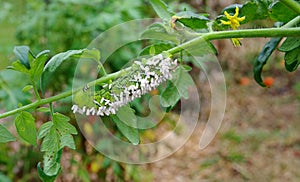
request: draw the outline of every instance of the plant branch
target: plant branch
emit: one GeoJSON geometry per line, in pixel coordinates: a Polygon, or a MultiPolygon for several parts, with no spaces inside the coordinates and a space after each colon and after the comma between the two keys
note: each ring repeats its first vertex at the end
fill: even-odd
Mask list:
{"type": "MultiPolygon", "coordinates": [[[[54,102],[70,96],[73,94],[77,93],[79,91],[83,89],[81,88],[79,88],[72,91],[67,91],[57,95],[47,98],[39,100],[38,100],[32,103],[21,107],[4,113],[0,114],[0,119],[3,118],[10,116],[22,111],[36,108],[36,107],[54,102]]],[[[101,83],[106,82],[110,80],[114,79],[120,76],[126,72],[126,70],[130,70],[129,69],[128,67],[127,69],[116,72],[100,78],[88,84],[89,86],[101,83]]]]}
{"type": "Polygon", "coordinates": [[[251,29],[239,30],[225,31],[211,32],[204,34],[200,34],[203,36],[200,36],[182,44],[167,51],[169,53],[173,54],[179,52],[180,50],[187,49],[191,47],[195,46],[200,43],[204,43],[207,41],[219,39],[238,38],[245,38],[266,37],[293,37],[300,36],[300,28],[268,28],[264,29],[251,29]]]}
{"type": "Polygon", "coordinates": [[[51,118],[53,121],[53,112],[54,114],[53,104],[51,101],[49,104],[51,118]]]}
{"type": "Polygon", "coordinates": [[[297,2],[293,0],[280,0],[280,2],[281,2],[291,9],[292,10],[297,13],[300,14],[300,4],[297,2]]]}
{"type": "MultiPolygon", "coordinates": [[[[277,28],[255,29],[237,30],[231,31],[227,31],[211,32],[204,34],[180,45],[169,50],[166,52],[173,54],[177,53],[181,51],[190,47],[199,45],[201,43],[205,43],[205,41],[213,40],[217,39],[238,38],[262,37],[285,37],[300,36],[300,28],[288,28],[282,27],[284,28],[277,28]]],[[[57,101],[70,96],[75,93],[76,93],[83,88],[79,88],[72,91],[67,91],[63,93],[47,98],[35,101],[35,102],[7,112],[2,114],[0,114],[0,118],[4,118],[17,113],[21,111],[32,109],[42,105],[57,101]]],[[[130,69],[130,66],[129,68],[107,75],[96,80],[87,84],[90,86],[112,80],[120,76],[130,69]]],[[[293,20],[293,24],[299,22],[300,16],[299,16],[293,20]]],[[[292,24],[290,22],[289,26],[292,24]]]]}
{"type": "Polygon", "coordinates": [[[38,92],[38,90],[34,81],[32,81],[32,84],[35,95],[37,100],[41,100],[41,98],[38,92]]]}

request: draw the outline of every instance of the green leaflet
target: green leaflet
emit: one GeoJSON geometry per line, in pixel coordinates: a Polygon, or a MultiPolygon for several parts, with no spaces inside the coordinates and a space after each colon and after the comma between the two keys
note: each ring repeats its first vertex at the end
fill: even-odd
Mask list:
{"type": "MultiPolygon", "coordinates": [[[[200,56],[200,57],[204,56],[208,54],[213,54],[217,55],[218,53],[216,49],[212,43],[203,39],[202,40],[201,42],[193,43],[189,44],[189,46],[184,49],[184,54],[186,54],[188,56],[200,56]]],[[[199,66],[199,63],[196,63],[195,66],[199,66]]]]}
{"type": "Polygon", "coordinates": [[[139,137],[139,133],[138,129],[131,127],[126,124],[117,117],[115,115],[111,115],[112,120],[113,120],[117,127],[120,132],[134,145],[138,145],[140,141],[139,137]]]}
{"type": "Polygon", "coordinates": [[[48,53],[50,52],[49,50],[45,50],[41,52],[35,57],[31,52],[28,46],[18,46],[16,47],[15,47],[14,51],[19,60],[16,61],[12,63],[12,66],[8,67],[8,68],[27,74],[32,82],[37,83],[42,75],[43,69],[48,58],[48,53]]]}
{"type": "Polygon", "coordinates": [[[54,151],[58,151],[60,148],[60,141],[59,134],[57,132],[55,127],[51,126],[49,129],[49,130],[45,135],[41,135],[44,136],[43,141],[41,145],[41,149],[39,149],[43,152],[54,151]]]}
{"type": "Polygon", "coordinates": [[[14,141],[16,140],[14,136],[2,125],[0,123],[0,143],[4,143],[14,141]]]}
{"type": "Polygon", "coordinates": [[[94,49],[90,50],[86,49],[82,49],[80,50],[71,50],[61,53],[58,54],[52,57],[45,66],[42,74],[41,81],[41,89],[42,93],[44,93],[49,81],[50,80],[52,75],[61,64],[66,61],[71,57],[75,57],[88,58],[92,59],[98,62],[99,64],[100,55],[99,51],[94,49]]]}
{"type": "Polygon", "coordinates": [[[84,52],[80,55],[78,55],[78,57],[83,58],[92,59],[100,64],[101,64],[100,60],[101,56],[100,51],[97,49],[90,49],[92,50],[88,50],[82,51],[84,52]]]}
{"type": "Polygon", "coordinates": [[[39,128],[37,136],[37,139],[41,139],[45,137],[49,132],[49,131],[53,125],[53,122],[50,121],[45,123],[39,128]]]}
{"type": "Polygon", "coordinates": [[[204,29],[208,28],[207,26],[207,22],[210,20],[205,16],[196,14],[192,12],[188,11],[185,11],[178,13],[174,16],[176,16],[176,21],[178,21],[187,27],[191,28],[192,29],[204,29]]]}
{"type": "Polygon", "coordinates": [[[276,48],[280,42],[282,38],[273,38],[268,42],[266,43],[261,52],[254,62],[254,69],[253,67],[254,77],[255,81],[260,85],[264,87],[266,86],[263,81],[261,75],[263,67],[267,62],[270,56],[276,48]]]}
{"type": "Polygon", "coordinates": [[[274,1],[270,0],[253,0],[249,1],[243,5],[240,12],[240,17],[244,16],[247,18],[241,23],[246,23],[250,21],[257,20],[261,20],[267,18],[269,15],[269,8],[270,4],[274,1]]]}
{"type": "Polygon", "coordinates": [[[272,3],[269,8],[269,12],[270,18],[271,18],[276,21],[286,23],[288,22],[297,16],[298,14],[296,13],[292,10],[279,1],[275,1],[277,2],[272,3]]]}
{"type": "Polygon", "coordinates": [[[295,71],[298,67],[300,63],[300,47],[296,48],[290,51],[286,52],[284,59],[285,59],[285,66],[286,70],[288,70],[290,72],[295,71]]]}
{"type": "Polygon", "coordinates": [[[29,71],[31,80],[33,80],[37,82],[40,78],[42,74],[45,64],[48,58],[48,53],[51,51],[45,50],[38,54],[38,56],[32,61],[31,65],[31,69],[29,71]]]}
{"type": "Polygon", "coordinates": [[[152,55],[159,54],[163,52],[164,51],[165,51],[170,49],[175,46],[173,44],[165,43],[156,43],[158,44],[153,44],[144,48],[139,54],[141,56],[148,55],[152,55]],[[153,53],[154,51],[154,54],[153,53]]]}
{"type": "Polygon", "coordinates": [[[53,121],[56,128],[62,133],[67,134],[71,134],[76,135],[77,133],[77,131],[75,127],[69,123],[70,119],[70,118],[66,116],[59,113],[54,113],[53,118],[54,121],[53,121]]]}
{"type": "Polygon", "coordinates": [[[1,172],[0,173],[0,181],[3,182],[13,182],[1,172]]]}
{"type": "Polygon", "coordinates": [[[163,20],[168,22],[171,18],[174,13],[169,9],[168,8],[166,4],[161,0],[150,0],[150,3],[153,8],[159,17],[163,20]]]}
{"type": "Polygon", "coordinates": [[[280,51],[285,52],[285,58],[284,56],[285,62],[285,68],[290,72],[295,71],[298,67],[300,63],[300,37],[290,37],[286,39],[279,49],[280,51]]]}
{"type": "Polygon", "coordinates": [[[33,89],[33,86],[31,85],[25,85],[27,86],[23,87],[22,92],[27,92],[32,89],[33,89]]]}
{"type": "Polygon", "coordinates": [[[169,27],[165,25],[162,23],[154,23],[151,25],[142,33],[141,38],[146,39],[154,39],[166,41],[169,41],[177,45],[180,41],[180,35],[169,27]]]}
{"type": "Polygon", "coordinates": [[[221,12],[221,14],[224,14],[225,11],[230,14],[232,15],[235,14],[235,10],[237,6],[240,10],[243,6],[242,4],[233,4],[231,5],[230,5],[224,8],[221,12]]]}
{"type": "Polygon", "coordinates": [[[161,97],[161,105],[164,107],[174,107],[177,102],[179,101],[180,97],[180,96],[176,87],[171,81],[169,81],[167,86],[165,90],[162,92],[161,97]]]}
{"type": "Polygon", "coordinates": [[[24,66],[28,69],[30,69],[30,63],[29,56],[34,57],[30,50],[28,46],[15,46],[14,48],[14,52],[16,56],[24,66]]]}
{"type": "Polygon", "coordinates": [[[49,151],[44,154],[43,158],[43,170],[40,166],[40,163],[38,163],[38,172],[41,179],[44,180],[51,182],[53,182],[50,180],[54,180],[59,173],[61,169],[60,162],[61,157],[62,153],[62,150],[58,150],[60,151],[49,151]]]}
{"type": "Polygon", "coordinates": [[[50,112],[50,108],[46,107],[41,107],[37,109],[37,111],[47,113],[45,112],[50,112]]]}
{"type": "Polygon", "coordinates": [[[180,66],[179,67],[178,66],[173,74],[173,78],[172,81],[175,86],[177,89],[180,96],[186,99],[188,98],[188,89],[189,87],[194,85],[194,84],[193,80],[184,67],[180,66]]]}
{"type": "Polygon", "coordinates": [[[44,181],[50,182],[54,181],[56,177],[59,173],[61,168],[60,163],[60,158],[64,147],[68,147],[72,149],[76,147],[72,134],[77,134],[77,131],[75,127],[69,123],[70,118],[59,113],[53,113],[53,120],[45,123],[40,127],[37,135],[39,139],[43,139],[41,146],[41,151],[44,152],[43,170],[38,163],[38,173],[40,178],[44,181]]]}
{"type": "Polygon", "coordinates": [[[167,86],[165,90],[161,93],[161,100],[160,102],[162,106],[167,108],[167,112],[171,110],[176,104],[180,99],[182,97],[186,99],[188,98],[188,90],[190,86],[194,86],[194,84],[193,80],[189,74],[188,73],[191,69],[192,68],[186,65],[180,65],[180,66],[176,68],[175,72],[173,73],[173,77],[172,81],[169,81],[167,86]]]}
{"type": "Polygon", "coordinates": [[[36,131],[35,120],[32,115],[28,112],[22,111],[15,119],[15,126],[20,137],[29,143],[33,145],[36,145],[36,131]]]}
{"type": "Polygon", "coordinates": [[[16,71],[23,72],[21,73],[29,74],[29,70],[28,69],[25,65],[20,62],[20,60],[18,60],[14,62],[13,61],[12,66],[9,66],[8,69],[12,69],[16,71]]]}
{"type": "Polygon", "coordinates": [[[54,182],[56,178],[56,177],[58,174],[57,175],[49,176],[44,172],[40,165],[41,165],[40,162],[39,162],[37,166],[38,176],[39,174],[40,179],[44,182],[54,182]]]}
{"type": "Polygon", "coordinates": [[[289,37],[283,42],[284,43],[280,46],[279,51],[286,52],[291,51],[296,48],[300,46],[300,37],[289,37]]]}
{"type": "Polygon", "coordinates": [[[73,136],[70,134],[62,134],[60,138],[60,148],[67,147],[71,149],[75,150],[76,148],[75,142],[73,136]]]}
{"type": "Polygon", "coordinates": [[[60,150],[64,147],[66,146],[72,149],[75,149],[75,143],[72,135],[77,133],[77,129],[67,121],[71,120],[67,117],[59,113],[54,113],[53,116],[53,122],[48,122],[43,124],[40,128],[38,132],[38,139],[42,139],[43,137],[43,141],[41,147],[41,151],[56,151],[60,150]]]}
{"type": "Polygon", "coordinates": [[[136,128],[137,126],[137,119],[135,115],[134,111],[129,105],[125,105],[127,106],[120,107],[116,114],[120,121],[124,122],[127,125],[131,127],[132,127],[136,128]]]}

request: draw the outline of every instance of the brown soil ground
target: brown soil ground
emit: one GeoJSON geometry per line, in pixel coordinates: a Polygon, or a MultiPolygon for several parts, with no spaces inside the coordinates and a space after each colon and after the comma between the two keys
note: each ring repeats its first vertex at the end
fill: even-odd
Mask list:
{"type": "MultiPolygon", "coordinates": [[[[154,181],[163,182],[173,181],[184,182],[213,181],[291,181],[300,181],[300,174],[299,170],[300,164],[300,111],[299,92],[295,91],[292,86],[296,84],[300,77],[299,71],[293,74],[289,74],[279,65],[282,63],[274,63],[274,59],[281,60],[282,54],[272,58],[272,64],[280,66],[278,70],[276,66],[268,67],[264,74],[268,74],[274,77],[275,81],[271,88],[262,88],[255,83],[252,78],[246,85],[239,83],[239,79],[245,75],[248,76],[251,62],[242,60],[232,51],[226,51],[230,53],[220,55],[220,60],[224,67],[226,65],[230,73],[225,73],[227,80],[227,107],[224,119],[221,127],[217,135],[209,146],[202,150],[199,149],[199,140],[204,127],[205,122],[200,122],[194,133],[183,147],[171,156],[165,159],[147,166],[146,169],[151,170],[154,177],[154,181]],[[243,74],[244,70],[238,68],[247,68],[243,74]]],[[[245,41],[245,47],[236,49],[245,55],[249,49],[255,51],[263,46],[254,47],[256,41],[264,42],[260,40],[254,40],[250,41],[245,41]]],[[[229,46],[228,42],[222,42],[218,45],[229,46]]]]}

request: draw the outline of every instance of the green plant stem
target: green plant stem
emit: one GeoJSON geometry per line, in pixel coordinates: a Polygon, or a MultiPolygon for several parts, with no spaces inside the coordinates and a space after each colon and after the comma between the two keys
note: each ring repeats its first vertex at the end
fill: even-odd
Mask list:
{"type": "MultiPolygon", "coordinates": [[[[191,40],[171,49],[166,52],[174,54],[179,52],[190,47],[198,45],[202,43],[206,43],[205,41],[213,40],[218,39],[239,38],[262,37],[285,37],[300,36],[300,28],[268,28],[264,29],[253,29],[241,30],[229,31],[209,32],[191,40]]],[[[0,118],[4,118],[17,113],[21,111],[32,109],[42,105],[57,101],[70,96],[75,93],[81,90],[83,88],[79,88],[72,91],[68,91],[51,97],[35,101],[35,102],[7,112],[2,114],[0,114],[0,118]]],[[[130,69],[130,66],[129,68],[107,75],[96,80],[87,84],[90,86],[112,80],[120,76],[130,69]]],[[[293,20],[293,24],[299,22],[300,16],[299,16],[293,20]]]]}
{"type": "Polygon", "coordinates": [[[100,63],[99,66],[100,71],[104,72],[103,73],[103,76],[107,76],[107,72],[106,72],[102,63],[100,63]]]}
{"type": "Polygon", "coordinates": [[[300,4],[294,0],[280,0],[280,2],[281,2],[291,9],[292,10],[297,13],[300,14],[300,4]]]}
{"type": "Polygon", "coordinates": [[[249,29],[243,30],[225,31],[211,32],[204,34],[202,34],[202,36],[195,38],[189,41],[182,44],[167,51],[169,53],[174,54],[184,49],[187,49],[201,43],[206,43],[206,41],[214,40],[218,39],[239,38],[244,38],[265,37],[293,37],[300,36],[300,28],[267,28],[265,29],[249,29]]]}
{"type": "MultiPolygon", "coordinates": [[[[72,91],[67,91],[57,95],[47,98],[39,100],[36,101],[32,103],[21,107],[4,113],[2,114],[0,114],[0,119],[3,118],[10,116],[22,111],[32,109],[42,105],[48,104],[62,99],[70,96],[73,94],[74,94],[81,90],[83,88],[79,88],[72,91]]],[[[106,82],[110,80],[114,79],[120,76],[125,73],[127,72],[125,71],[130,69],[128,67],[127,69],[116,72],[100,78],[88,84],[89,86],[101,83],[106,82]]]]}
{"type": "Polygon", "coordinates": [[[32,83],[32,84],[35,95],[37,100],[41,100],[41,98],[38,92],[38,90],[35,83],[34,82],[33,80],[32,83]]]}
{"type": "Polygon", "coordinates": [[[49,105],[51,118],[53,119],[53,115],[54,111],[52,102],[50,102],[49,105]]]}

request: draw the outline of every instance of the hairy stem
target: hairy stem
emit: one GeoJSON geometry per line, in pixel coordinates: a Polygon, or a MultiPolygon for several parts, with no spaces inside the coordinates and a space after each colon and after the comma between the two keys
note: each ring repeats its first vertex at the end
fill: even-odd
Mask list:
{"type": "MultiPolygon", "coordinates": [[[[181,51],[190,47],[198,45],[206,41],[218,39],[237,38],[263,37],[285,37],[300,36],[300,28],[288,28],[285,27],[281,28],[277,28],[255,29],[239,30],[231,31],[227,31],[211,32],[204,34],[180,45],[169,50],[166,52],[173,54],[177,53],[181,51]]],[[[0,118],[4,118],[17,113],[21,111],[32,109],[42,105],[51,103],[62,99],[68,97],[77,92],[83,88],[79,88],[72,91],[67,91],[63,93],[47,98],[35,101],[35,102],[7,112],[2,114],[0,114],[0,118]]],[[[87,84],[90,86],[112,80],[120,76],[130,69],[130,66],[129,68],[107,75],[96,80],[87,84]]],[[[299,22],[300,20],[300,16],[296,17],[289,25],[290,26],[299,22]]]]}
{"type": "Polygon", "coordinates": [[[300,14],[300,4],[294,0],[280,0],[280,2],[281,2],[291,9],[292,10],[297,13],[300,14]]]}

